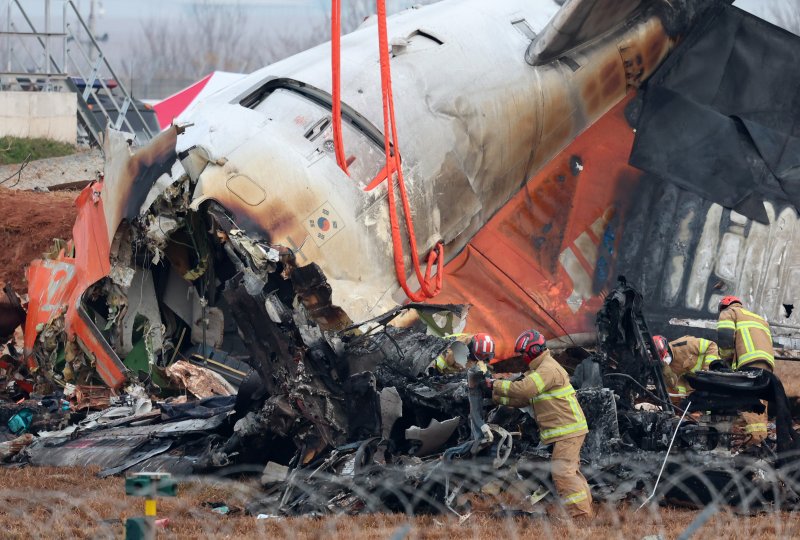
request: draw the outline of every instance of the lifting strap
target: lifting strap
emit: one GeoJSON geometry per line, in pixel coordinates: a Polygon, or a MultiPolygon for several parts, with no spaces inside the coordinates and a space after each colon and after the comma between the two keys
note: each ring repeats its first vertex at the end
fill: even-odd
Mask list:
{"type": "MultiPolygon", "coordinates": [[[[439,241],[427,257],[425,274],[423,275],[419,260],[411,210],[403,175],[396,126],[392,90],[385,0],[376,0],[377,8],[384,128],[384,145],[386,165],[365,189],[369,191],[386,179],[395,270],[399,284],[409,299],[414,302],[421,302],[434,297],[441,291],[444,272],[444,245],[439,241]],[[398,211],[395,197],[394,177],[395,173],[404,215],[413,268],[421,289],[417,292],[411,289],[406,279],[406,271],[404,259],[404,244],[400,228],[398,211]],[[437,274],[431,276],[433,265],[437,265],[437,274]]],[[[336,160],[341,169],[348,174],[342,137],[341,109],[340,62],[341,0],[332,0],[332,96],[333,100],[332,115],[332,123],[336,160]]]]}
{"type": "Polygon", "coordinates": [[[341,88],[340,65],[340,38],[341,16],[341,0],[332,0],[332,38],[331,43],[332,49],[331,54],[332,60],[332,112],[333,136],[335,155],[338,166],[349,176],[349,173],[345,156],[342,135],[341,112],[341,88]]]}

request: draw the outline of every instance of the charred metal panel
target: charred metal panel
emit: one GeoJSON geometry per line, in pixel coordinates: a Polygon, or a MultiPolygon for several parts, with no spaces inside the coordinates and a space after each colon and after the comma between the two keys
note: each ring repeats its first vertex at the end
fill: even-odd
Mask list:
{"type": "MultiPolygon", "coordinates": [[[[618,269],[627,276],[637,276],[634,281],[649,284],[643,291],[647,308],[647,314],[656,331],[672,339],[685,334],[687,329],[668,325],[671,318],[716,319],[719,300],[726,294],[734,294],[741,297],[749,309],[764,315],[772,327],[774,336],[793,335],[800,324],[797,313],[787,314],[783,304],[795,304],[800,270],[798,235],[800,228],[797,212],[785,203],[779,205],[769,202],[765,204],[769,225],[760,224],[687,191],[679,190],[681,204],[671,207],[662,204],[661,191],[668,184],[651,182],[642,184],[632,192],[632,202],[642,209],[644,229],[637,225],[625,226],[618,269]],[[641,232],[650,227],[662,228],[661,238],[653,238],[641,232]],[[675,256],[675,252],[685,250],[686,255],[675,256]]],[[[691,331],[714,339],[716,332],[698,328],[691,331]]]]}
{"type": "MultiPolygon", "coordinates": [[[[767,317],[776,335],[791,336],[800,325],[797,312],[788,313],[783,305],[798,305],[793,295],[800,277],[800,246],[794,246],[799,224],[796,211],[776,196],[765,202],[766,225],[719,206],[688,190],[626,166],[634,136],[619,107],[595,124],[557,156],[475,236],[466,250],[450,263],[442,301],[465,302],[485,308],[473,309],[466,331],[489,331],[498,339],[500,357],[511,353],[506,343],[512,343],[520,329],[531,326],[542,329],[548,337],[571,335],[561,341],[568,344],[594,332],[589,318],[617,272],[625,275],[643,292],[648,319],[655,332],[676,338],[687,331],[668,327],[670,317],[716,318],[716,305],[724,294],[738,294],[751,309],[767,317]],[[580,158],[581,170],[576,179],[566,173],[573,158],[580,158]],[[560,180],[565,192],[549,191],[552,180],[560,180]],[[559,212],[551,211],[550,201],[559,198],[559,212]]],[[[658,152],[679,163],[681,154],[658,152]]],[[[698,330],[698,334],[714,337],[710,331],[698,330]]],[[[628,61],[632,54],[619,50],[628,61]]],[[[636,107],[630,107],[635,123],[636,107]]],[[[715,190],[726,188],[724,180],[715,190]]]]}
{"type": "Polygon", "coordinates": [[[350,441],[361,441],[381,435],[382,422],[380,397],[376,389],[376,380],[374,374],[367,372],[350,375],[345,384],[345,391],[348,397],[347,403],[348,417],[348,429],[350,441]]]}
{"type": "Polygon", "coordinates": [[[414,380],[420,377],[435,358],[449,347],[449,341],[438,337],[426,335],[410,328],[398,328],[387,326],[381,331],[374,331],[368,334],[346,338],[344,355],[349,367],[349,372],[371,371],[375,373],[379,382],[382,387],[396,386],[400,390],[409,379],[414,380]]]}
{"type": "Polygon", "coordinates": [[[106,157],[104,172],[104,184],[106,188],[101,195],[104,205],[109,242],[113,239],[117,227],[123,219],[131,220],[139,215],[141,208],[152,186],[161,175],[170,173],[173,165],[177,159],[176,148],[178,129],[175,125],[158,134],[146,145],[135,150],[131,147],[123,134],[113,130],[108,130],[104,153],[106,157]]]}
{"type": "Polygon", "coordinates": [[[87,289],[110,272],[111,267],[109,257],[110,249],[107,234],[103,203],[101,196],[104,184],[99,182],[85,187],[77,199],[78,215],[73,230],[74,258],[63,252],[59,253],[55,261],[36,260],[32,263],[28,274],[30,286],[29,315],[26,320],[25,337],[25,354],[32,369],[38,369],[38,364],[50,357],[50,350],[43,350],[37,356],[34,349],[40,334],[51,335],[53,339],[46,345],[54,347],[76,337],[91,356],[89,363],[97,366],[98,373],[106,384],[114,388],[120,388],[125,380],[127,370],[109,344],[81,305],[82,296],[87,289]]]}
{"type": "Polygon", "coordinates": [[[577,392],[577,398],[586,417],[589,428],[582,450],[582,454],[592,461],[611,454],[619,449],[621,438],[620,429],[617,414],[617,406],[614,393],[610,388],[593,388],[591,389],[582,389],[577,392]]]}
{"type": "Polygon", "coordinates": [[[652,78],[643,96],[644,105],[631,158],[632,164],[766,225],[768,219],[761,202],[787,200],[797,207],[800,203],[800,110],[797,94],[800,77],[796,70],[785,67],[800,63],[800,38],[732,6],[719,5],[690,31],[682,43],[652,78]]]}
{"type": "Polygon", "coordinates": [[[332,289],[316,262],[306,266],[295,268],[291,274],[292,283],[299,299],[313,320],[317,322],[322,330],[329,331],[335,331],[343,329],[353,323],[340,307],[332,305],[332,289]]]}
{"type": "Polygon", "coordinates": [[[328,359],[324,354],[305,353],[299,346],[302,342],[296,328],[286,327],[282,328],[270,320],[264,304],[240,287],[226,289],[224,294],[231,307],[241,335],[251,355],[252,365],[260,374],[268,395],[272,396],[262,410],[263,426],[284,436],[291,435],[300,437],[290,429],[296,418],[305,418],[315,430],[309,437],[324,445],[336,445],[344,441],[347,422],[347,413],[341,384],[331,377],[335,367],[328,364],[328,359]]]}

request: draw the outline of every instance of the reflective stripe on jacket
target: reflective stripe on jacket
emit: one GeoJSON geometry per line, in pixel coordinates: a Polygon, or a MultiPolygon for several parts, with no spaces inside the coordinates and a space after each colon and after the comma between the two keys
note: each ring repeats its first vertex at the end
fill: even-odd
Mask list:
{"type": "Polygon", "coordinates": [[[668,369],[675,375],[667,379],[678,379],[672,382],[678,394],[685,394],[692,389],[685,377],[689,373],[695,373],[702,370],[706,370],[713,361],[720,359],[717,345],[712,341],[692,336],[684,336],[669,343],[672,356],[672,360],[669,366],[665,368],[665,376],[668,369]]]}
{"type": "Polygon", "coordinates": [[[717,342],[720,348],[720,356],[725,359],[730,360],[733,369],[737,370],[754,362],[764,362],[774,369],[774,352],[771,334],[769,327],[765,320],[758,315],[745,309],[740,304],[735,304],[720,312],[717,328],[718,337],[717,342]]]}
{"type": "Polygon", "coordinates": [[[548,350],[531,362],[529,370],[520,381],[495,381],[493,388],[493,400],[497,403],[519,408],[531,405],[540,431],[540,437],[543,443],[547,444],[588,433],[588,428],[585,416],[577,400],[575,392],[569,381],[569,377],[565,370],[552,358],[548,350]]]}

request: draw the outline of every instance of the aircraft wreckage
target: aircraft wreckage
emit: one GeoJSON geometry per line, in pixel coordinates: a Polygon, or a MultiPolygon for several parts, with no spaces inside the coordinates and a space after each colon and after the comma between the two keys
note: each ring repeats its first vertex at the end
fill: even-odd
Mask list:
{"type": "MultiPolygon", "coordinates": [[[[779,89],[800,87],[799,74],[782,69],[798,60],[799,39],[722,2],[569,1],[562,5],[513,0],[492,3],[448,0],[390,17],[392,68],[402,146],[386,138],[373,24],[342,38],[341,121],[347,174],[337,162],[329,49],[323,45],[258,71],[208,99],[144,147],[136,149],[123,133],[108,132],[104,174],[80,193],[72,241],[55,257],[33,261],[28,270],[29,293],[22,359],[9,384],[18,397],[68,392],[77,410],[102,409],[69,426],[61,413],[40,407],[35,440],[17,457],[38,465],[100,465],[108,475],[132,470],[215,471],[233,464],[267,464],[265,480],[274,496],[258,503],[284,513],[364,510],[359,491],[383,491],[385,507],[459,506],[457,494],[486,488],[478,479],[483,466],[510,482],[547,454],[526,411],[485,408],[480,372],[436,376],[428,370],[435,357],[456,346],[449,335],[463,331],[490,331],[499,343],[498,371],[514,372],[513,339],[522,328],[541,328],[570,369],[591,429],[582,456],[599,471],[591,482],[609,498],[621,498],[648,483],[639,473],[654,475],[673,442],[685,461],[670,461],[671,472],[688,462],[716,472],[718,482],[744,458],[792,468],[783,455],[796,447],[791,417],[778,379],[738,373],[698,373],[692,403],[670,403],[650,334],[684,335],[669,318],[696,319],[702,327],[722,293],[736,291],[773,324],[778,344],[793,348],[794,315],[782,312],[798,277],[794,267],[799,103],[779,89]],[[414,263],[395,240],[389,188],[401,155],[419,260],[436,249],[440,294],[412,303],[397,278],[423,290],[430,276],[396,274],[414,263]],[[743,449],[730,417],[761,407],[759,399],[769,400],[778,426],[775,439],[757,450],[743,449]],[[727,166],[702,152],[712,147],[748,165],[717,185],[727,166]],[[173,404],[176,377],[206,400],[173,404]],[[470,479],[452,468],[464,459],[474,463],[470,479]],[[773,90],[769,114],[751,106],[773,90]],[[775,270],[778,249],[793,262],[775,270]],[[699,131],[702,121],[716,121],[717,131],[699,131]],[[642,293],[615,279],[625,273],[642,293]],[[156,411],[149,396],[162,396],[156,411]]],[[[678,498],[703,501],[700,488],[671,493],[678,498]]],[[[781,489],[792,492],[788,472],[781,489]]]]}

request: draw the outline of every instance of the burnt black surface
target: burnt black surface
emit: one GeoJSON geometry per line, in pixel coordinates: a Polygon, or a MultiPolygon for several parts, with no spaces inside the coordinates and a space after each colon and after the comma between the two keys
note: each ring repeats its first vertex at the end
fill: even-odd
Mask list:
{"type": "MultiPolygon", "coordinates": [[[[344,395],[342,385],[332,378],[335,366],[329,365],[329,358],[324,352],[313,348],[306,353],[296,327],[283,327],[271,321],[266,311],[263,298],[250,296],[243,286],[232,283],[224,292],[226,300],[232,308],[238,327],[251,356],[250,363],[260,374],[266,391],[271,397],[264,406],[271,410],[262,417],[271,421],[264,426],[265,430],[274,428],[273,422],[286,428],[277,429],[283,436],[290,433],[288,426],[297,418],[303,418],[311,423],[305,427],[317,432],[310,436],[325,444],[334,446],[344,441],[347,418],[343,399],[344,395]],[[277,410],[286,422],[279,422],[271,414],[277,410]]],[[[309,432],[305,429],[301,435],[293,431],[299,448],[309,432]]]]}
{"type": "Polygon", "coordinates": [[[123,217],[129,221],[133,220],[138,217],[141,207],[153,185],[159,177],[170,172],[173,165],[177,159],[176,147],[177,139],[177,131],[175,127],[170,127],[152,139],[148,145],[137,150],[130,160],[126,172],[132,179],[129,192],[124,203],[123,217]]]}
{"type": "Polygon", "coordinates": [[[732,6],[719,6],[712,10],[692,30],[645,86],[634,146],[630,159],[632,165],[763,223],[768,221],[761,200],[785,199],[800,207],[800,70],[789,68],[800,64],[800,38],[732,6]]]}
{"type": "Polygon", "coordinates": [[[620,397],[620,407],[631,409],[638,398],[647,397],[663,404],[668,402],[668,397],[661,367],[652,337],[647,327],[642,310],[643,299],[640,293],[628,284],[624,276],[620,276],[617,286],[608,294],[601,309],[597,312],[596,322],[598,334],[599,360],[605,386],[614,390],[620,397]],[[649,384],[655,386],[655,393],[645,390],[649,384]]]}
{"type": "Polygon", "coordinates": [[[412,329],[387,326],[368,335],[351,337],[346,340],[344,354],[351,373],[362,371],[375,371],[380,387],[406,385],[409,379],[417,379],[436,357],[447,349],[450,341],[433,336],[426,335],[412,329]]]}
{"type": "Polygon", "coordinates": [[[376,382],[374,374],[370,372],[363,372],[349,376],[345,386],[345,391],[348,397],[347,402],[348,426],[348,441],[358,441],[381,436],[381,412],[379,395],[376,390],[376,382]]]}
{"type": "Polygon", "coordinates": [[[586,417],[589,428],[581,453],[583,457],[590,461],[598,460],[620,450],[620,433],[615,400],[612,390],[605,388],[590,388],[577,391],[577,398],[586,417]]]}

